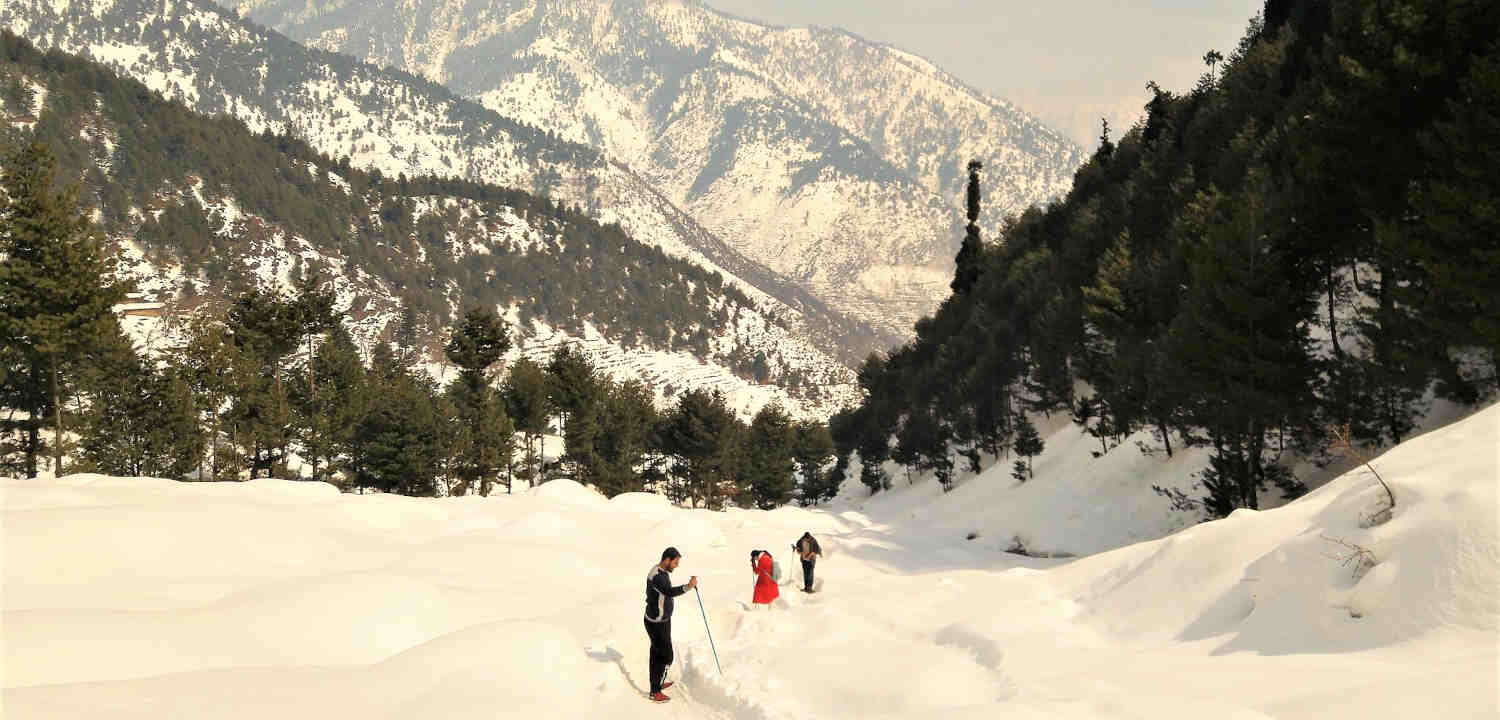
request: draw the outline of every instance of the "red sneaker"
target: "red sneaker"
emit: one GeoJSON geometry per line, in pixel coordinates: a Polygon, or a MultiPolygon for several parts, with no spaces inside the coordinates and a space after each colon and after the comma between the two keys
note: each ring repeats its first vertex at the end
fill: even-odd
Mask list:
{"type": "Polygon", "coordinates": [[[664,681],[661,686],[662,690],[668,689],[674,685],[674,681],[664,681]]]}
{"type": "Polygon", "coordinates": [[[657,692],[650,695],[648,699],[658,703],[664,703],[670,701],[671,698],[659,692],[657,692]]]}

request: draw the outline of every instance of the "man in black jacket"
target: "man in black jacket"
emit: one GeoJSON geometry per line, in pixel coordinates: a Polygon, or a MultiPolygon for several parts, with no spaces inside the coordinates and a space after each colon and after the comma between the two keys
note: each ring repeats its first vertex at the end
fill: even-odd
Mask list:
{"type": "Polygon", "coordinates": [[[697,576],[692,576],[686,585],[673,587],[670,582],[669,574],[678,567],[682,554],[674,547],[668,547],[663,551],[660,562],[651,569],[646,580],[646,609],[644,623],[650,642],[649,672],[650,676],[650,699],[656,702],[665,702],[671,699],[661,691],[671,686],[672,682],[664,682],[667,667],[672,664],[674,657],[671,641],[671,617],[674,605],[674,598],[697,586],[697,576]]]}

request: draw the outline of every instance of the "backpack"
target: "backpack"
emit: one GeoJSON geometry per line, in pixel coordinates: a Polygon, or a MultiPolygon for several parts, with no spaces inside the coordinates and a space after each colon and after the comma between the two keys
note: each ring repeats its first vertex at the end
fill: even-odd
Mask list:
{"type": "Polygon", "coordinates": [[[767,551],[761,550],[752,551],[752,564],[758,563],[759,556],[764,555],[772,557],[772,566],[770,575],[774,583],[780,584],[782,577],[782,572],[778,560],[767,551]]]}
{"type": "Polygon", "coordinates": [[[811,551],[817,555],[821,555],[821,549],[816,539],[809,534],[803,538],[799,538],[798,542],[793,544],[793,549],[800,554],[802,541],[804,538],[808,541],[811,551]]]}

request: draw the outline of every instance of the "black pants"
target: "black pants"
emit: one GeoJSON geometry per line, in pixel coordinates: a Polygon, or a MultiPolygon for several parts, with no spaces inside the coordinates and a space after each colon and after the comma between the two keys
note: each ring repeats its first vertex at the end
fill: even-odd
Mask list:
{"type": "Polygon", "coordinates": [[[815,559],[811,560],[801,560],[804,579],[804,589],[810,592],[813,588],[814,580],[814,573],[815,559]]]}
{"type": "Polygon", "coordinates": [[[667,669],[672,663],[674,658],[671,640],[671,624],[669,619],[659,623],[645,621],[645,626],[650,642],[649,670],[650,684],[650,692],[654,694],[661,691],[667,669]]]}

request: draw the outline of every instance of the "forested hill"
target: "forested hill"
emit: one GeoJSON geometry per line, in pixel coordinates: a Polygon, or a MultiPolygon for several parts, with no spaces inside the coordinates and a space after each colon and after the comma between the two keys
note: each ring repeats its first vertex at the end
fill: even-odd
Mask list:
{"type": "Polygon", "coordinates": [[[284,36],[248,22],[206,0],[112,0],[108,2],[15,0],[0,4],[0,22],[40,48],[60,50],[93,60],[207,116],[236,116],[253,131],[286,132],[306,141],[314,149],[333,158],[349,157],[351,166],[380,170],[386,177],[455,176],[476,183],[518,188],[574,206],[602,222],[618,222],[634,239],[717,272],[816,344],[853,365],[872,348],[888,346],[884,335],[833,310],[795,282],[735,250],[617,159],[454,95],[448,89],[400,70],[376,67],[348,56],[304,47],[284,36]]]}
{"type": "Polygon", "coordinates": [[[456,310],[478,304],[512,309],[524,335],[535,320],[577,338],[585,334],[585,323],[628,356],[636,350],[690,354],[720,369],[718,376],[781,386],[767,389],[791,407],[816,408],[835,405],[849,372],[717,273],[636,241],[616,225],[602,225],[582,213],[521,191],[453,180],[389,177],[322,156],[297,138],[250,133],[236,118],[206,118],[90,61],[57,52],[42,53],[7,31],[0,35],[0,78],[6,143],[34,137],[54,149],[65,179],[81,179],[81,199],[105,234],[127,252],[129,272],[154,296],[190,305],[240,287],[326,275],[337,287],[347,316],[366,341],[401,334],[405,344],[426,345],[456,318],[456,310]]]}
{"type": "Polygon", "coordinates": [[[834,418],[841,453],[859,452],[866,484],[884,486],[880,462],[890,458],[952,481],[951,447],[977,465],[986,454],[1035,454],[1037,443],[1023,412],[1069,412],[1100,439],[1100,452],[1136,452],[1117,445],[1134,430],[1154,430],[1157,450],[1169,454],[1186,442],[1212,449],[1212,465],[1202,476],[1203,498],[1179,497],[1215,516],[1259,505],[1267,493],[1297,494],[1306,490],[1291,469],[1297,460],[1322,457],[1338,429],[1347,427],[1355,445],[1386,446],[1408,437],[1434,397],[1472,404],[1494,396],[1500,340],[1500,208],[1500,4],[1434,0],[1271,0],[1235,49],[1209,53],[1200,83],[1180,93],[1150,85],[1144,117],[1116,140],[1105,127],[1103,142],[1063,201],[1029,210],[960,261],[954,293],[934,316],[917,323],[917,338],[887,357],[872,356],[859,375],[870,397],[860,409],[834,418]]]}

